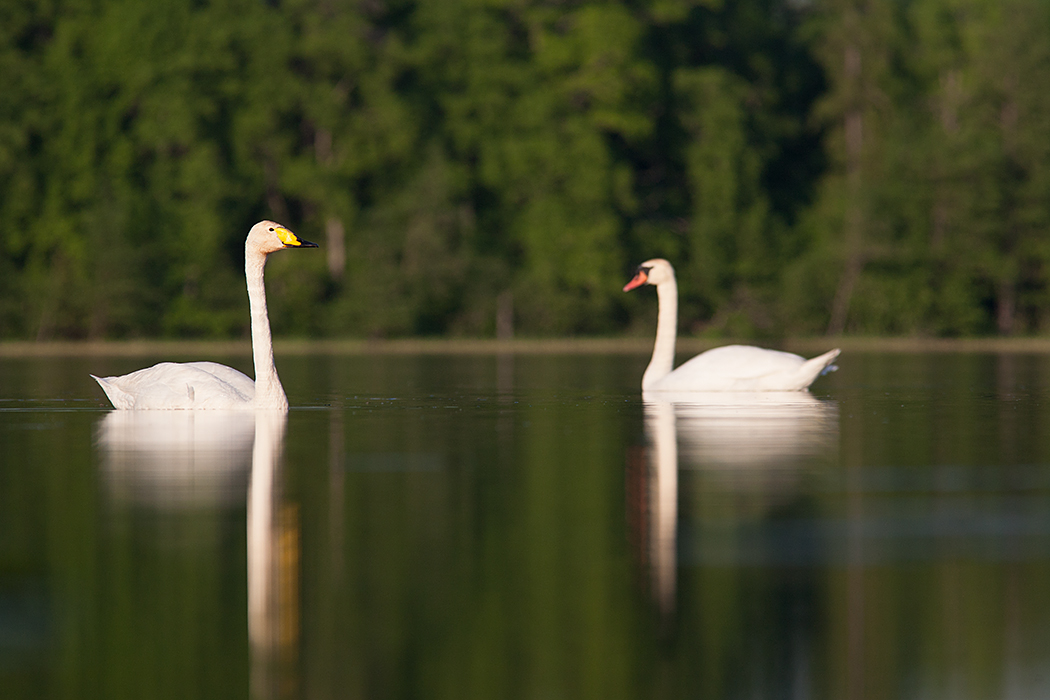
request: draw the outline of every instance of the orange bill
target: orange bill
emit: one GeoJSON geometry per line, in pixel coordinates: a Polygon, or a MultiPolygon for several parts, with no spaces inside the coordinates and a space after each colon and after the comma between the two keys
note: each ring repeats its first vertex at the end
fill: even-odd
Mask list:
{"type": "Polygon", "coordinates": [[[624,286],[623,291],[629,291],[643,285],[647,282],[648,270],[644,269],[639,269],[631,280],[624,286]]]}

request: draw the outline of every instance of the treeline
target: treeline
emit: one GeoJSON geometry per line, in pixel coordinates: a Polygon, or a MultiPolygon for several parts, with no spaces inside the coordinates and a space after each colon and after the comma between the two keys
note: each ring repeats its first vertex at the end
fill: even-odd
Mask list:
{"type": "Polygon", "coordinates": [[[609,333],[651,327],[655,300],[619,291],[633,265],[651,256],[669,257],[680,273],[682,327],[689,332],[755,337],[829,332],[950,335],[1040,333],[1050,323],[1050,5],[1039,0],[299,0],[7,0],[0,13],[0,338],[243,336],[248,322],[241,267],[243,238],[254,220],[274,217],[322,246],[321,251],[274,257],[267,272],[276,333],[320,336],[493,335],[498,326],[524,334],[609,333]]]}

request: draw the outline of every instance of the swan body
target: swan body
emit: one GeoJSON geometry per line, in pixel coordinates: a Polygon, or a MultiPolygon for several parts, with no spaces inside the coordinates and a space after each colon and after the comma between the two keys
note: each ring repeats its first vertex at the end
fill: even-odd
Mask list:
{"type": "Polygon", "coordinates": [[[838,368],[831,364],[841,351],[835,349],[808,360],[795,354],[751,346],[731,345],[712,349],[698,355],[677,368],[673,369],[677,321],[677,286],[673,268],[667,260],[653,259],[641,264],[630,282],[624,288],[625,292],[646,284],[657,286],[659,308],[656,340],[652,358],[642,378],[642,389],[646,392],[707,391],[805,391],[818,376],[838,368]]]}
{"type": "Polygon", "coordinates": [[[287,410],[288,402],[274,366],[272,340],[267,310],[263,274],[266,255],[287,248],[306,248],[318,246],[299,238],[287,228],[271,221],[261,221],[251,228],[245,243],[245,272],[251,315],[252,340],[255,380],[232,368],[214,362],[162,363],[124,375],[103,378],[91,375],[100,385],[115,408],[120,410],[237,409],[264,409],[287,410]]]}

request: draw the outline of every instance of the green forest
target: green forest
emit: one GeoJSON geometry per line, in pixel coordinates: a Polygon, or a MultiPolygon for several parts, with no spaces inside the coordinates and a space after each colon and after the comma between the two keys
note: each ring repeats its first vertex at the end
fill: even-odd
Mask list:
{"type": "Polygon", "coordinates": [[[655,295],[620,291],[634,266],[649,257],[667,257],[678,269],[681,331],[711,337],[763,338],[825,334],[941,336],[1038,334],[1050,329],[1050,2],[1026,0],[4,0],[0,16],[0,339],[234,338],[247,335],[248,318],[242,266],[244,237],[254,221],[273,217],[321,249],[277,255],[267,267],[271,317],[276,334],[311,337],[611,335],[652,333],[655,295]]]}

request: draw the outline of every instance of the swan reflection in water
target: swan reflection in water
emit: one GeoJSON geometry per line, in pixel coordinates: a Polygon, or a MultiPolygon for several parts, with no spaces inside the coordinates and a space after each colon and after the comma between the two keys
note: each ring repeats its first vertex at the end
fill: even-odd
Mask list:
{"type": "Polygon", "coordinates": [[[248,607],[248,628],[251,653],[251,691],[254,699],[294,696],[296,689],[299,624],[298,617],[299,517],[296,505],[283,503],[280,491],[280,468],[286,417],[283,412],[261,411],[256,413],[255,437],[252,454],[252,469],[248,495],[247,523],[248,607]]]}
{"type": "Polygon", "coordinates": [[[247,411],[110,411],[98,426],[98,441],[101,449],[103,475],[110,493],[116,500],[167,508],[198,508],[244,504],[255,423],[254,412],[247,411]]]}
{"type": "MultiPolygon", "coordinates": [[[[638,504],[643,513],[642,559],[649,568],[652,593],[665,620],[675,609],[676,592],[679,470],[688,470],[710,482],[710,489],[725,494],[741,494],[752,509],[790,496],[800,475],[816,459],[827,456],[837,447],[838,417],[836,404],[818,399],[806,392],[643,392],[647,449],[646,482],[638,492],[643,502],[638,504]]],[[[743,510],[739,503],[731,506],[743,510]]]]}
{"type": "Polygon", "coordinates": [[[235,508],[247,503],[248,636],[251,653],[250,685],[252,698],[286,697],[295,693],[298,638],[298,572],[299,538],[298,514],[294,505],[282,504],[280,496],[280,468],[287,417],[283,411],[212,411],[112,411],[99,423],[98,436],[104,474],[110,492],[115,498],[161,509],[197,510],[210,507],[235,508]]]}

